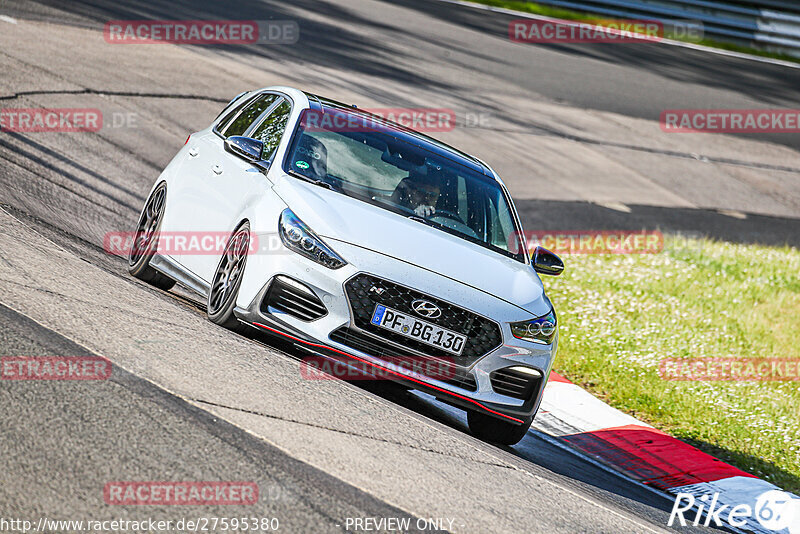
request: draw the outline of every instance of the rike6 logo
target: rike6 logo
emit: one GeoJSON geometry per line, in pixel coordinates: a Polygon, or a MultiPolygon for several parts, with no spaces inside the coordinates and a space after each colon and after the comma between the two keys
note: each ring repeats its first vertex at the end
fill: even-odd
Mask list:
{"type": "Polygon", "coordinates": [[[796,498],[791,494],[786,492],[776,490],[772,490],[764,493],[757,499],[755,508],[757,521],[765,528],[775,531],[780,531],[787,529],[790,534],[800,534],[800,499],[796,498]]]}
{"type": "Polygon", "coordinates": [[[731,502],[719,493],[697,497],[689,493],[678,492],[667,525],[671,527],[676,523],[681,526],[709,526],[742,528],[747,527],[751,529],[761,527],[758,531],[767,530],[783,534],[800,534],[800,499],[791,493],[778,490],[771,490],[760,494],[754,503],[731,502]]]}

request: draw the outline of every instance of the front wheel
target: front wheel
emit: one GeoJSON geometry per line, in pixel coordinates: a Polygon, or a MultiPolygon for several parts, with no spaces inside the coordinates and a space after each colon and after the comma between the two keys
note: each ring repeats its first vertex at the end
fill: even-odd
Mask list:
{"type": "Polygon", "coordinates": [[[161,182],[153,191],[147,201],[139,219],[128,259],[128,268],[131,275],[156,287],[163,290],[169,290],[175,285],[175,281],[159,272],[150,266],[150,260],[157,249],[160,226],[165,207],[166,195],[166,183],[161,182]]]}
{"type": "Polygon", "coordinates": [[[243,332],[247,328],[239,322],[233,312],[243,276],[250,244],[250,228],[248,222],[243,222],[229,239],[224,252],[216,269],[208,296],[207,309],[208,318],[214,323],[237,332],[243,332]]]}
{"type": "Polygon", "coordinates": [[[516,424],[504,421],[483,413],[470,410],[467,414],[469,428],[473,435],[485,441],[507,445],[513,445],[521,441],[530,427],[533,419],[532,417],[528,419],[522,424],[516,424]]]}

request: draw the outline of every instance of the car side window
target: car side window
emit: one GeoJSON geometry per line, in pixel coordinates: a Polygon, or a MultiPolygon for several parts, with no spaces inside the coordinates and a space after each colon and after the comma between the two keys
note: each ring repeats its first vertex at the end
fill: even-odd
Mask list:
{"type": "Polygon", "coordinates": [[[222,137],[238,136],[243,135],[253,122],[261,116],[280,96],[273,94],[264,94],[245,107],[243,111],[233,118],[230,123],[221,130],[222,137]]]}
{"type": "Polygon", "coordinates": [[[284,99],[257,127],[250,137],[264,142],[264,148],[262,154],[262,160],[270,160],[276,151],[285,130],[291,110],[291,105],[284,99]]]}
{"type": "MultiPolygon", "coordinates": [[[[239,104],[231,108],[225,115],[217,124],[214,129],[218,133],[236,116],[244,107],[253,101],[253,97],[245,99],[239,104]]],[[[226,107],[220,115],[226,111],[228,107],[226,107]]]]}
{"type": "Polygon", "coordinates": [[[492,244],[498,247],[516,254],[520,252],[521,248],[521,237],[515,231],[515,224],[512,218],[511,212],[499,191],[497,197],[488,196],[489,221],[493,237],[492,244]],[[499,209],[498,204],[502,204],[503,208],[499,209]]]}
{"type": "Polygon", "coordinates": [[[216,129],[222,128],[246,103],[252,100],[252,98],[241,98],[249,93],[248,91],[241,93],[231,100],[217,115],[214,120],[216,124],[216,129]],[[237,105],[233,105],[236,101],[240,101],[237,105]],[[218,120],[224,115],[224,120],[218,120]]]}

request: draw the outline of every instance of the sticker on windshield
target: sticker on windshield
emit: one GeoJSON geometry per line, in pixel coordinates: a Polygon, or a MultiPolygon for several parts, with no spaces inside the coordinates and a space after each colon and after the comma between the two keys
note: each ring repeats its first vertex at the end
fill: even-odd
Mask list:
{"type": "Polygon", "coordinates": [[[300,160],[298,161],[296,161],[295,164],[298,168],[304,169],[308,169],[309,168],[309,164],[307,162],[300,160]]]}

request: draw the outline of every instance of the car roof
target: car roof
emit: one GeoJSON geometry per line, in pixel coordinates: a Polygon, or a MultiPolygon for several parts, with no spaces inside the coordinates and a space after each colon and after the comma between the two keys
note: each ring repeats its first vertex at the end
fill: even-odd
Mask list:
{"type": "Polygon", "coordinates": [[[344,103],[310,93],[304,92],[309,102],[310,108],[323,112],[327,109],[355,115],[361,117],[367,118],[373,123],[384,125],[392,131],[392,135],[405,142],[419,146],[431,152],[454,161],[466,167],[470,168],[495,180],[497,179],[493,172],[479,160],[445,143],[383,117],[344,103]]]}

